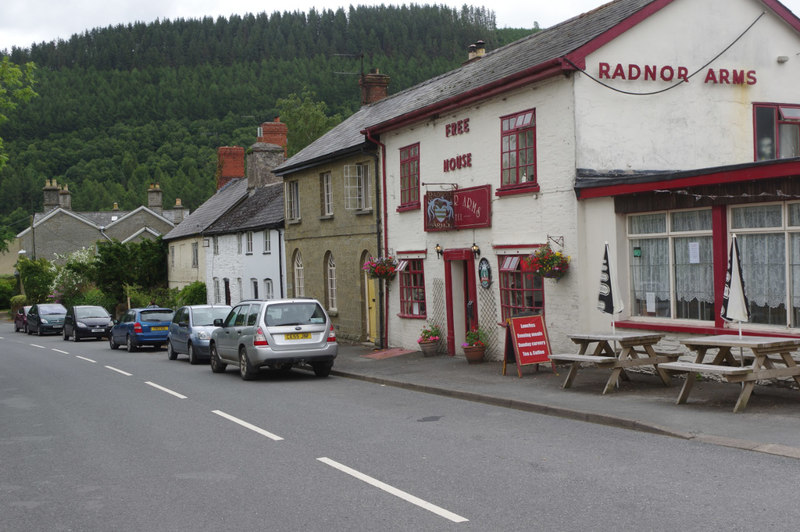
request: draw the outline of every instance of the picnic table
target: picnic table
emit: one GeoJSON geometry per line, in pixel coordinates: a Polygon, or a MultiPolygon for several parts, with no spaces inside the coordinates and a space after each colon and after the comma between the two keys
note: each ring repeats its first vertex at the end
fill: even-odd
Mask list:
{"type": "Polygon", "coordinates": [[[563,390],[570,387],[582,364],[591,364],[598,367],[611,369],[611,374],[602,393],[605,394],[615,389],[619,378],[630,380],[624,369],[632,367],[650,365],[654,366],[663,383],[668,386],[670,382],[669,376],[660,368],[661,364],[677,359],[679,354],[662,354],[656,353],[653,347],[664,335],[654,334],[624,333],[618,334],[588,333],[568,335],[572,341],[580,346],[579,352],[575,354],[551,354],[550,359],[555,361],[570,362],[571,366],[568,374],[562,386],[563,390]],[[619,344],[620,350],[615,349],[611,344],[619,344]],[[592,344],[596,344],[593,350],[589,349],[592,344]]]}
{"type": "Polygon", "coordinates": [[[800,386],[800,368],[792,357],[792,352],[800,348],[800,339],[750,336],[724,335],[716,335],[684,339],[680,342],[696,354],[694,362],[677,361],[660,365],[665,370],[686,373],[686,380],[675,404],[682,404],[686,402],[696,379],[697,373],[710,373],[719,375],[727,382],[743,383],[741,391],[733,411],[738,412],[745,408],[752,393],[756,381],[760,380],[791,376],[800,386]],[[736,348],[747,349],[750,353],[737,357],[731,350],[736,348]],[[709,362],[704,361],[708,350],[717,349],[713,359],[709,362]]]}

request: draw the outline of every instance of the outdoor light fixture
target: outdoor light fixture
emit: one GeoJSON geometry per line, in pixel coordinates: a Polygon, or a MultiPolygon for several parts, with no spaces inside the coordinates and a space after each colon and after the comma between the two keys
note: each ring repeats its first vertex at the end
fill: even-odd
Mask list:
{"type": "Polygon", "coordinates": [[[434,249],[436,251],[438,258],[441,258],[443,251],[442,247],[437,243],[434,249]]]}
{"type": "Polygon", "coordinates": [[[480,255],[480,250],[479,246],[475,243],[473,243],[471,247],[471,249],[474,255],[479,257],[480,255]]]}

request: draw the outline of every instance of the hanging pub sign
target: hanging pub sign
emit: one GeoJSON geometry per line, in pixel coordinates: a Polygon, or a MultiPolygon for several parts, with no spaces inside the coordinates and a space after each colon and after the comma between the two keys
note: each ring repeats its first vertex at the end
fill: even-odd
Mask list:
{"type": "Polygon", "coordinates": [[[427,232],[487,227],[491,227],[491,184],[452,191],[437,191],[425,193],[425,205],[424,228],[427,232]]]}
{"type": "Polygon", "coordinates": [[[479,262],[478,271],[479,276],[480,284],[482,288],[487,289],[491,286],[492,281],[492,277],[491,266],[489,262],[486,258],[482,258],[479,262]]]}

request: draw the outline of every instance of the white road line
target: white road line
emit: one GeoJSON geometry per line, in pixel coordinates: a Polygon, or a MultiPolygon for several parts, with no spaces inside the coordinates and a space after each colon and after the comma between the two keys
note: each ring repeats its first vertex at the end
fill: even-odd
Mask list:
{"type": "Polygon", "coordinates": [[[214,410],[213,413],[231,421],[275,441],[279,441],[283,440],[283,438],[258,427],[226,413],[219,410],[214,410]]]}
{"type": "Polygon", "coordinates": [[[132,376],[132,374],[126,372],[116,368],[107,365],[103,367],[111,370],[126,376],[132,376]]]}
{"type": "Polygon", "coordinates": [[[145,384],[149,385],[155,388],[165,392],[181,399],[185,399],[188,397],[181,394],[159,385],[149,381],[146,381],[145,384]]]}
{"type": "Polygon", "coordinates": [[[28,344],[34,347],[40,348],[43,349],[47,349],[45,348],[47,347],[36,344],[28,344]]]}
{"type": "Polygon", "coordinates": [[[325,457],[317,458],[317,460],[382,490],[442,517],[457,523],[467,522],[467,519],[433,504],[416,497],[408,493],[393,487],[365,474],[359,472],[335,461],[325,457]]]}
{"type": "Polygon", "coordinates": [[[96,361],[92,359],[91,359],[81,356],[76,355],[76,358],[87,361],[87,362],[96,363],[96,361]]]}
{"type": "Polygon", "coordinates": [[[65,351],[59,349],[53,348],[51,349],[54,351],[62,354],[66,354],[68,355],[69,353],[65,351]]]}

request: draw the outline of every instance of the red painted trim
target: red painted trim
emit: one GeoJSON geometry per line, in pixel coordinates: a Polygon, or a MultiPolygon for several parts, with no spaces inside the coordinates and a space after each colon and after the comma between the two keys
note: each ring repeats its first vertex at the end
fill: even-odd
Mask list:
{"type": "Polygon", "coordinates": [[[728,249],[727,218],[727,208],[723,205],[712,207],[712,240],[713,266],[713,282],[715,298],[714,305],[714,313],[715,327],[722,328],[725,322],[720,315],[722,307],[724,287],[727,271],[728,249]]]}
{"type": "Polygon", "coordinates": [[[667,180],[660,180],[643,183],[623,184],[580,189],[576,191],[579,199],[606,197],[646,192],[658,189],[674,189],[695,186],[714,185],[734,182],[751,181],[796,175],[800,175],[800,162],[796,160],[786,161],[777,160],[773,162],[760,164],[739,169],[720,171],[712,169],[707,173],[689,177],[667,180]]]}
{"type": "Polygon", "coordinates": [[[521,244],[517,245],[492,245],[492,249],[506,249],[527,248],[538,248],[543,246],[545,244],[521,244]]]}
{"type": "MultiPolygon", "coordinates": [[[[728,327],[704,326],[700,325],[696,326],[678,325],[663,323],[653,323],[633,321],[617,321],[614,325],[618,328],[646,330],[701,335],[738,334],[738,329],[728,327]]],[[[796,333],[778,333],[762,330],[742,330],[742,336],[761,336],[779,338],[800,338],[800,332],[796,333]]]]}
{"type": "Polygon", "coordinates": [[[536,193],[540,192],[540,188],[538,184],[534,184],[530,185],[518,185],[511,187],[503,187],[499,188],[495,191],[495,195],[499,197],[506,196],[523,194],[536,193]]]}
{"type": "Polygon", "coordinates": [[[800,32],[800,19],[796,16],[788,9],[779,2],[775,0],[761,0],[763,4],[772,9],[775,13],[792,27],[796,31],[800,32]]]}
{"type": "Polygon", "coordinates": [[[470,260],[474,258],[474,255],[471,248],[462,248],[458,249],[447,249],[443,252],[444,260],[449,261],[453,261],[470,260]]]}
{"type": "Polygon", "coordinates": [[[427,255],[427,250],[412,250],[410,251],[398,251],[395,253],[399,256],[401,255],[414,254],[422,254],[427,255]]]}
{"type": "Polygon", "coordinates": [[[422,207],[420,202],[413,202],[415,203],[404,204],[406,205],[401,205],[396,208],[396,212],[405,212],[414,210],[418,210],[422,207]]]}
{"type": "Polygon", "coordinates": [[[399,313],[396,315],[400,318],[407,319],[420,319],[422,320],[427,319],[427,315],[411,315],[399,313]]]}
{"type": "Polygon", "coordinates": [[[452,306],[453,289],[452,284],[451,262],[446,260],[444,263],[445,283],[445,299],[447,330],[447,348],[449,356],[455,356],[455,350],[454,316],[452,306]]]}

